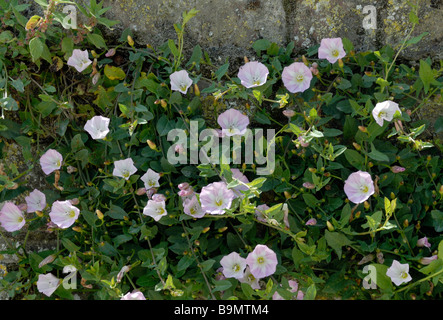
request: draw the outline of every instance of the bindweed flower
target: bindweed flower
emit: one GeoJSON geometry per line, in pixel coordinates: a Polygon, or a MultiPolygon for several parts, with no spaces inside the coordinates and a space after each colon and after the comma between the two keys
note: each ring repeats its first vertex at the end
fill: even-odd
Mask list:
{"type": "Polygon", "coordinates": [[[27,206],[27,212],[29,213],[38,211],[42,211],[45,209],[46,205],[46,198],[45,194],[40,191],[36,189],[34,189],[25,199],[27,206]]]}
{"type": "Polygon", "coordinates": [[[295,117],[296,112],[294,110],[288,109],[286,109],[282,111],[283,115],[289,118],[290,120],[294,115],[295,117]]]}
{"type": "Polygon", "coordinates": [[[123,179],[128,180],[131,175],[134,174],[137,170],[132,159],[131,158],[127,158],[127,159],[115,161],[114,164],[115,168],[114,166],[113,175],[115,176],[125,178],[123,179]]]}
{"type": "Polygon", "coordinates": [[[248,283],[251,287],[253,289],[260,289],[259,279],[255,277],[254,276],[250,271],[249,265],[248,267],[247,265],[243,276],[244,277],[237,279],[242,283],[248,283]]]}
{"type": "Polygon", "coordinates": [[[309,226],[313,226],[317,224],[317,220],[314,218],[312,218],[308,220],[305,224],[305,225],[309,226]]]}
{"type": "Polygon", "coordinates": [[[134,290],[135,291],[129,292],[126,295],[122,296],[120,300],[146,300],[146,299],[142,292],[134,290]]]}
{"type": "Polygon", "coordinates": [[[305,188],[308,189],[314,189],[315,187],[315,185],[313,183],[309,182],[305,182],[301,185],[305,188]]]}
{"type": "Polygon", "coordinates": [[[122,279],[125,274],[126,273],[130,270],[130,266],[123,266],[117,275],[116,280],[117,283],[120,283],[122,279]]]}
{"type": "Polygon", "coordinates": [[[83,51],[79,49],[74,49],[70,58],[68,59],[67,63],[68,65],[73,67],[79,72],[81,72],[87,68],[92,62],[89,58],[88,51],[86,50],[83,51]]]}
{"type": "Polygon", "coordinates": [[[338,60],[346,56],[346,52],[344,51],[342,39],[340,38],[325,38],[321,40],[321,42],[320,46],[318,50],[318,55],[319,59],[325,59],[329,61],[330,63],[334,63],[338,60]]]}
{"type": "Polygon", "coordinates": [[[402,264],[400,263],[396,260],[394,260],[390,268],[389,267],[385,275],[389,276],[396,286],[398,286],[404,283],[408,282],[412,280],[412,278],[409,274],[409,264],[402,264]]]}
{"type": "Polygon", "coordinates": [[[253,251],[247,255],[246,261],[250,268],[252,275],[257,278],[261,278],[272,275],[276,271],[276,267],[278,262],[277,257],[274,251],[269,248],[265,245],[257,245],[253,251]]]}
{"type": "Polygon", "coordinates": [[[54,293],[61,283],[61,280],[57,278],[57,277],[50,273],[46,274],[40,274],[38,278],[37,285],[37,287],[38,291],[49,297],[54,293]]]}
{"type": "Polygon", "coordinates": [[[424,265],[428,265],[433,261],[438,259],[438,255],[434,255],[430,257],[424,257],[419,260],[420,263],[424,265]]]}
{"type": "Polygon", "coordinates": [[[175,152],[179,154],[183,154],[185,151],[185,149],[182,144],[177,144],[174,149],[175,152]]]}
{"type": "Polygon", "coordinates": [[[376,105],[372,111],[372,114],[374,119],[379,126],[383,126],[383,124],[384,120],[390,122],[394,117],[394,115],[398,112],[401,116],[401,111],[397,103],[394,102],[389,100],[386,100],[386,101],[378,103],[376,105]]]}
{"type": "Polygon", "coordinates": [[[114,48],[109,49],[106,53],[105,56],[106,57],[111,57],[115,55],[116,51],[116,49],[114,48]]]}
{"type": "Polygon", "coordinates": [[[163,202],[161,201],[166,201],[166,196],[162,194],[157,193],[151,196],[153,197],[151,199],[154,201],[163,202]]]}
{"type": "MultiPolygon", "coordinates": [[[[247,177],[238,169],[234,168],[231,168],[232,176],[232,178],[236,179],[246,184],[250,182],[249,181],[247,177]]],[[[248,186],[241,184],[239,184],[239,185],[232,188],[231,188],[237,196],[241,196],[242,195],[241,191],[246,191],[249,189],[248,186]]]]}
{"type": "Polygon", "coordinates": [[[167,215],[167,212],[165,206],[165,201],[160,201],[148,200],[147,204],[144,208],[143,210],[143,214],[152,217],[155,221],[159,221],[162,217],[167,215]]]}
{"type": "Polygon", "coordinates": [[[109,127],[110,119],[106,117],[100,116],[94,116],[93,118],[89,119],[86,123],[83,130],[87,131],[94,140],[104,139],[109,132],[109,127]]]}
{"type": "Polygon", "coordinates": [[[351,174],[345,182],[344,188],[344,192],[345,192],[349,200],[357,204],[362,203],[368,199],[375,191],[373,182],[369,173],[361,171],[358,171],[351,174]]]}
{"type": "Polygon", "coordinates": [[[5,230],[9,232],[13,232],[19,230],[23,227],[25,223],[25,219],[22,212],[16,205],[11,202],[6,202],[0,211],[0,224],[5,230]]]}
{"type": "Polygon", "coordinates": [[[45,258],[39,263],[38,268],[41,268],[46,265],[54,261],[56,257],[56,256],[57,255],[53,254],[51,255],[50,255],[45,258]]]}
{"type": "Polygon", "coordinates": [[[193,82],[191,78],[189,76],[187,71],[185,70],[180,70],[182,71],[177,71],[173,73],[170,75],[171,89],[172,90],[181,92],[182,94],[186,94],[187,90],[191,86],[193,82]]]}
{"type": "Polygon", "coordinates": [[[269,71],[267,67],[263,63],[255,61],[247,63],[240,68],[238,73],[238,77],[241,81],[241,83],[244,87],[249,88],[260,86],[266,83],[267,78],[269,71]]]}
{"type": "Polygon", "coordinates": [[[151,169],[148,169],[147,171],[140,179],[144,182],[146,190],[148,190],[152,188],[156,188],[160,186],[159,182],[160,176],[160,174],[151,169]]]}
{"type": "Polygon", "coordinates": [[[225,182],[214,182],[202,188],[200,194],[200,201],[202,206],[202,210],[206,213],[214,214],[219,215],[224,214],[225,210],[226,209],[230,208],[232,201],[235,197],[234,191],[228,189],[225,182]]]}
{"type": "Polygon", "coordinates": [[[256,207],[255,214],[257,220],[262,222],[266,222],[266,218],[264,214],[264,212],[271,208],[268,205],[264,204],[260,205],[259,205],[256,207]]]}
{"type": "Polygon", "coordinates": [[[200,204],[195,194],[192,197],[184,199],[183,204],[184,209],[184,213],[194,218],[202,218],[205,214],[205,213],[202,209],[200,204]]]}
{"type": "Polygon", "coordinates": [[[228,255],[223,257],[220,262],[223,268],[223,273],[226,278],[237,278],[235,279],[243,278],[244,274],[244,271],[246,267],[246,259],[242,258],[237,252],[233,252],[228,255]]]}
{"type": "Polygon", "coordinates": [[[393,166],[392,165],[391,170],[393,173],[397,173],[404,172],[405,170],[405,168],[403,167],[397,166],[393,166]]]}
{"type": "Polygon", "coordinates": [[[57,151],[53,149],[49,149],[49,150],[45,152],[46,153],[42,155],[40,159],[40,164],[43,171],[46,175],[50,174],[54,171],[60,169],[63,161],[63,158],[61,154],[57,151]]]}
{"type": "Polygon", "coordinates": [[[60,228],[64,229],[68,228],[73,224],[80,214],[80,210],[71,204],[72,203],[68,200],[64,201],[55,201],[52,205],[51,211],[49,214],[51,221],[55,224],[60,228]]]}
{"type": "Polygon", "coordinates": [[[427,237],[424,237],[417,240],[417,247],[425,247],[430,248],[431,246],[431,244],[429,242],[427,237]]]}
{"type": "Polygon", "coordinates": [[[284,68],[282,75],[282,80],[286,89],[292,93],[303,92],[309,88],[312,77],[312,73],[308,67],[304,63],[300,62],[295,62],[290,65],[284,68]]]}
{"type": "MultiPolygon", "coordinates": [[[[296,300],[303,300],[304,296],[304,293],[300,290],[298,290],[298,282],[294,280],[289,280],[288,283],[290,288],[292,289],[288,290],[292,293],[297,293],[296,300]]],[[[286,300],[276,291],[272,297],[273,300],[286,300]]]]}
{"type": "Polygon", "coordinates": [[[219,115],[217,121],[222,129],[222,133],[227,136],[242,135],[246,133],[247,127],[249,124],[249,118],[245,115],[244,115],[239,111],[235,109],[231,108],[219,115]]]}

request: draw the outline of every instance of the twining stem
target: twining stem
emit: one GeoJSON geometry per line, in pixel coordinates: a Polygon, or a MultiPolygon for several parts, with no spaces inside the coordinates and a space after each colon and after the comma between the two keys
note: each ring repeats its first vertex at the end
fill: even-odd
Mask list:
{"type": "Polygon", "coordinates": [[[211,297],[213,300],[217,300],[216,299],[212,292],[212,289],[207,278],[205,273],[202,268],[199,260],[197,256],[194,251],[193,247],[188,236],[188,233],[186,229],[183,221],[181,221],[182,226],[188,243],[189,248],[190,248],[193,255],[195,259],[207,286],[211,295],[211,297]]]}

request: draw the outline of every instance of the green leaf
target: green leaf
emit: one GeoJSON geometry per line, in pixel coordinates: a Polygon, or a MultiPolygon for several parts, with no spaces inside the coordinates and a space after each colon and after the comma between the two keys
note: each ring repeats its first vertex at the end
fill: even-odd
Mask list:
{"type": "Polygon", "coordinates": [[[126,76],[125,72],[120,68],[108,65],[105,65],[104,72],[107,77],[111,80],[123,80],[126,76]]]}
{"type": "Polygon", "coordinates": [[[443,212],[442,212],[438,210],[433,210],[431,211],[432,223],[437,233],[438,232],[442,232],[443,230],[443,212]]]}
{"type": "Polygon", "coordinates": [[[380,264],[371,264],[370,266],[374,266],[376,270],[376,274],[374,278],[373,278],[377,286],[378,287],[384,291],[392,291],[392,284],[391,279],[386,275],[387,269],[388,271],[388,266],[380,264]]]}
{"type": "Polygon", "coordinates": [[[98,48],[102,48],[107,49],[107,45],[106,45],[105,41],[101,35],[92,33],[88,33],[87,36],[88,41],[92,44],[98,48]]]}
{"type": "Polygon", "coordinates": [[[43,49],[43,44],[39,38],[32,38],[29,43],[29,48],[30,52],[33,62],[37,61],[41,56],[43,52],[44,48],[43,49]]]}
{"type": "Polygon", "coordinates": [[[171,51],[171,52],[175,58],[176,57],[179,55],[179,51],[176,46],[174,41],[171,39],[169,39],[168,42],[168,46],[171,51]]]}
{"type": "Polygon", "coordinates": [[[303,300],[314,300],[316,296],[316,292],[317,293],[315,284],[311,284],[306,291],[305,296],[304,294],[303,300]]]}
{"type": "Polygon", "coordinates": [[[438,247],[438,258],[441,260],[443,260],[443,240],[441,240],[438,247]]]}
{"type": "Polygon", "coordinates": [[[389,157],[383,153],[375,149],[374,145],[371,142],[371,150],[372,150],[368,155],[371,159],[382,162],[389,162],[389,157]]]}
{"type": "Polygon", "coordinates": [[[73,253],[71,252],[79,251],[80,247],[76,245],[70,240],[67,238],[62,238],[61,241],[62,245],[70,252],[73,253]]]}
{"type": "Polygon", "coordinates": [[[316,208],[318,203],[319,203],[318,199],[313,195],[308,193],[305,193],[302,195],[305,202],[308,206],[315,209],[316,208]]]}
{"type": "Polygon", "coordinates": [[[335,250],[337,254],[339,259],[341,259],[342,251],[342,247],[348,245],[352,244],[352,241],[351,241],[343,234],[339,232],[331,232],[327,230],[325,230],[325,238],[327,242],[328,245],[335,250]]]}
{"type": "Polygon", "coordinates": [[[228,280],[222,280],[218,281],[213,281],[215,285],[215,288],[211,291],[215,292],[220,291],[224,291],[228,289],[232,286],[232,283],[228,280]]]}
{"type": "Polygon", "coordinates": [[[424,86],[424,89],[425,93],[428,93],[430,86],[431,82],[433,82],[434,78],[434,76],[432,70],[430,66],[426,61],[422,60],[420,60],[419,76],[424,86]]]}
{"type": "Polygon", "coordinates": [[[351,149],[347,149],[344,153],[345,156],[349,164],[350,164],[354,167],[359,170],[363,170],[364,168],[365,159],[364,158],[360,153],[356,151],[351,149]]]}
{"type": "Polygon", "coordinates": [[[223,76],[225,75],[229,68],[229,62],[218,68],[218,69],[215,73],[215,75],[217,79],[217,81],[220,81],[223,76]]]}

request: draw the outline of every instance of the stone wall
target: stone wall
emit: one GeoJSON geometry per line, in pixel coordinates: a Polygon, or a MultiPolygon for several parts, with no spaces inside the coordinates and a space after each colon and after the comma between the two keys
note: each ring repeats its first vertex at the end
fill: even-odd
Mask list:
{"type": "MultiPolygon", "coordinates": [[[[174,23],[181,22],[181,12],[195,8],[201,11],[188,24],[186,30],[186,44],[188,49],[198,44],[217,60],[223,61],[227,58],[233,59],[252,54],[251,45],[257,39],[264,38],[283,45],[295,40],[296,48],[303,49],[319,43],[323,37],[346,37],[350,39],[357,50],[362,51],[381,48],[385,43],[395,46],[401,43],[410,29],[408,1],[398,0],[370,0],[366,1],[348,0],[135,0],[104,0],[104,6],[112,8],[105,14],[108,18],[118,20],[122,23],[116,27],[116,32],[129,28],[133,30],[135,40],[140,44],[158,46],[170,38],[175,39],[174,23]],[[366,17],[367,25],[375,28],[368,28],[362,24],[366,17]]],[[[430,33],[419,44],[402,53],[404,58],[415,60],[429,56],[437,60],[442,58],[443,25],[441,21],[443,10],[443,0],[418,0],[420,23],[412,35],[418,35],[425,31],[430,33]]]]}

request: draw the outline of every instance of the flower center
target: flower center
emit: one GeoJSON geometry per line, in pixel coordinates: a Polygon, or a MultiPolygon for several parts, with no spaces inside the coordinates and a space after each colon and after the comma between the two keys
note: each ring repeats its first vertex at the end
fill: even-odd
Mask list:
{"type": "Polygon", "coordinates": [[[68,212],[70,218],[74,218],[75,216],[75,211],[74,210],[70,210],[69,213],[68,212]]]}
{"type": "Polygon", "coordinates": [[[380,111],[378,115],[379,118],[382,118],[386,116],[387,115],[386,112],[382,111],[380,111]]]}
{"type": "Polygon", "coordinates": [[[191,207],[190,210],[191,215],[197,214],[196,213],[196,209],[193,207],[191,207]]]}
{"type": "Polygon", "coordinates": [[[338,57],[339,55],[339,51],[335,49],[333,49],[331,53],[333,57],[338,57]]]}
{"type": "Polygon", "coordinates": [[[20,216],[20,217],[17,218],[17,222],[19,222],[19,223],[23,221],[24,218],[20,216]]]}
{"type": "Polygon", "coordinates": [[[155,181],[153,180],[149,180],[148,183],[149,186],[151,187],[155,185],[155,181]]]}
{"type": "Polygon", "coordinates": [[[160,215],[164,213],[164,209],[162,208],[157,208],[156,211],[157,214],[160,215]]]}
{"type": "Polygon", "coordinates": [[[404,271],[402,272],[401,272],[400,276],[402,279],[406,279],[408,277],[408,273],[404,271]]]}
{"type": "Polygon", "coordinates": [[[180,90],[185,91],[187,90],[187,85],[183,83],[180,85],[180,90]]]}
{"type": "Polygon", "coordinates": [[[127,170],[123,170],[122,173],[123,177],[127,178],[128,176],[129,178],[129,171],[127,170]]]}
{"type": "Polygon", "coordinates": [[[296,77],[296,81],[298,82],[302,82],[304,80],[304,76],[301,74],[297,74],[296,77]]]}
{"type": "Polygon", "coordinates": [[[364,192],[362,193],[367,193],[369,190],[368,186],[364,185],[365,186],[360,186],[360,191],[364,192]]]}
{"type": "Polygon", "coordinates": [[[217,199],[216,198],[215,205],[219,207],[220,206],[222,205],[223,201],[223,199],[217,199]]]}
{"type": "Polygon", "coordinates": [[[237,264],[235,264],[232,268],[234,272],[236,272],[240,271],[240,266],[237,264]]]}
{"type": "Polygon", "coordinates": [[[263,264],[265,261],[265,259],[263,257],[259,257],[258,259],[257,257],[257,261],[259,264],[263,264]]]}

